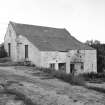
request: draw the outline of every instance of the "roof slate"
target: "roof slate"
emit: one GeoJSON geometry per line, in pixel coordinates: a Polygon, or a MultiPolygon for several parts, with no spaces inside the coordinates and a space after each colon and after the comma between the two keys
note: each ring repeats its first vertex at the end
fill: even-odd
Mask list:
{"type": "Polygon", "coordinates": [[[23,24],[11,22],[10,23],[14,29],[17,35],[22,35],[24,36],[31,42],[40,50],[43,51],[63,51],[74,50],[79,49],[92,50],[94,49],[82,43],[76,39],[72,36],[71,35],[66,29],[55,28],[40,26],[33,25],[23,24]]]}

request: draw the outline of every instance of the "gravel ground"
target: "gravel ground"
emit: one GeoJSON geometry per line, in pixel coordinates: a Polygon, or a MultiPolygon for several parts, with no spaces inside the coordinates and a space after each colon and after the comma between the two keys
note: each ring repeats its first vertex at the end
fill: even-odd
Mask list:
{"type": "MultiPolygon", "coordinates": [[[[0,67],[0,81],[1,83],[5,83],[7,81],[11,81],[11,85],[8,86],[8,89],[14,89],[19,92],[22,93],[32,100],[33,103],[36,103],[33,105],[105,105],[105,95],[104,93],[100,93],[89,89],[87,89],[81,86],[74,86],[59,80],[55,78],[53,78],[39,71],[34,69],[31,67],[16,67],[11,66],[7,67],[0,67]]],[[[11,102],[11,98],[7,98],[8,101],[5,101],[8,103],[5,105],[21,105],[24,104],[20,101],[16,102],[14,102],[13,97],[11,102]],[[14,103],[16,104],[13,104],[14,103]]],[[[0,101],[2,100],[1,97],[3,96],[0,96],[0,101]]],[[[1,103],[0,105],[2,105],[1,103]]]]}

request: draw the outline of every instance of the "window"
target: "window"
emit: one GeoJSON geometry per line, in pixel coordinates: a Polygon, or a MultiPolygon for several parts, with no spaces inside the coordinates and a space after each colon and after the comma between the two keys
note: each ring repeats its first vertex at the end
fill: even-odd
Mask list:
{"type": "Polygon", "coordinates": [[[51,69],[55,69],[55,64],[53,63],[51,63],[50,66],[51,69]]]}
{"type": "Polygon", "coordinates": [[[12,44],[8,43],[8,55],[10,58],[11,54],[11,45],[12,44]]]}
{"type": "Polygon", "coordinates": [[[66,63],[60,63],[58,64],[59,70],[66,71],[66,63]]]}
{"type": "Polygon", "coordinates": [[[25,45],[25,58],[28,58],[28,45],[25,45]]]}

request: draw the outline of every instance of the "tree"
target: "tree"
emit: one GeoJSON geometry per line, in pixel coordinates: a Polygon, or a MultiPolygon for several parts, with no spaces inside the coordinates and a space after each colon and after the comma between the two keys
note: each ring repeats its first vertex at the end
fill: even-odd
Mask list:
{"type": "Polygon", "coordinates": [[[93,44],[93,40],[87,40],[86,43],[88,45],[92,45],[93,44]]]}
{"type": "Polygon", "coordinates": [[[105,69],[105,44],[101,44],[100,41],[96,40],[94,41],[86,41],[86,45],[87,44],[92,47],[96,49],[97,51],[97,71],[99,72],[103,72],[105,69]],[[90,43],[91,43],[91,44],[90,45],[90,43]]]}
{"type": "Polygon", "coordinates": [[[0,46],[0,58],[7,57],[7,54],[4,48],[4,44],[2,43],[0,46]]]}

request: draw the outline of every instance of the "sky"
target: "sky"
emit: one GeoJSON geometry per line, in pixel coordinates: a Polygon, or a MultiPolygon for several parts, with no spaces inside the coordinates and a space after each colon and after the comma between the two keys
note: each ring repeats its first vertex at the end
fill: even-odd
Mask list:
{"type": "Polygon", "coordinates": [[[82,42],[84,42],[87,40],[98,40],[103,43],[105,43],[105,4],[105,0],[0,0],[0,42],[1,44],[4,40],[4,38],[8,25],[9,21],[13,21],[13,22],[29,24],[44,26],[59,28],[66,28],[71,34],[73,36],[82,42]]]}

